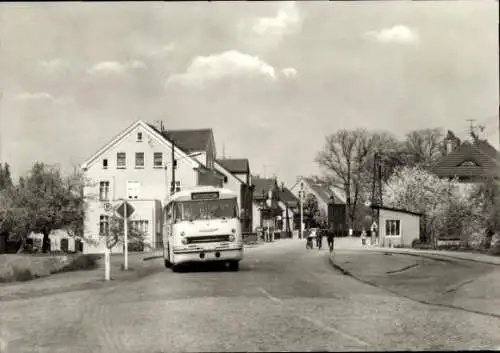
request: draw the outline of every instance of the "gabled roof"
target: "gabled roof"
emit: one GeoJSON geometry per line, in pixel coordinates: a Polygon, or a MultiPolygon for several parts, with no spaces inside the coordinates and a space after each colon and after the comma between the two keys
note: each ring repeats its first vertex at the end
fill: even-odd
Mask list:
{"type": "Polygon", "coordinates": [[[335,192],[325,184],[314,180],[311,178],[302,178],[314,192],[321,201],[327,204],[330,203],[330,197],[333,196],[333,200],[334,204],[345,204],[345,201],[335,192]]]}
{"type": "Polygon", "coordinates": [[[495,148],[485,141],[480,141],[476,143],[465,141],[452,152],[440,158],[430,170],[440,177],[477,177],[486,176],[496,172],[500,164],[500,158],[495,148]],[[468,161],[473,162],[473,165],[460,165],[468,161]]]}
{"type": "Polygon", "coordinates": [[[219,171],[218,169],[219,169],[223,170],[226,174],[235,179],[242,184],[245,184],[245,182],[241,180],[238,176],[235,175],[221,164],[217,159],[214,164],[216,170],[219,173],[225,174],[224,173],[219,171]]]}
{"type": "Polygon", "coordinates": [[[299,202],[299,200],[289,189],[285,188],[279,188],[278,195],[279,199],[290,206],[296,206],[299,202]]]}
{"type": "MultiPolygon", "coordinates": [[[[82,168],[86,168],[96,160],[100,156],[125,138],[132,131],[137,127],[140,126],[151,134],[152,137],[162,144],[170,147],[171,141],[165,136],[160,133],[153,125],[147,124],[141,120],[137,120],[132,124],[124,130],[117,135],[109,142],[103,147],[101,148],[82,164],[82,168]]],[[[181,157],[189,162],[194,166],[199,166],[202,164],[194,158],[188,157],[185,150],[180,146],[176,145],[176,148],[174,148],[175,154],[179,157],[181,157]]]]}
{"type": "Polygon", "coordinates": [[[274,190],[276,186],[276,180],[272,178],[266,178],[252,177],[252,183],[254,186],[253,199],[258,199],[267,198],[269,189],[270,190],[274,190]]]}
{"type": "Polygon", "coordinates": [[[168,130],[163,133],[164,136],[170,140],[172,140],[175,144],[188,153],[194,152],[207,151],[208,146],[210,140],[213,133],[211,129],[195,129],[191,130],[168,130]]]}
{"type": "Polygon", "coordinates": [[[231,172],[232,173],[248,173],[249,171],[249,163],[248,159],[241,158],[243,159],[218,159],[217,162],[227,170],[231,172]]]}

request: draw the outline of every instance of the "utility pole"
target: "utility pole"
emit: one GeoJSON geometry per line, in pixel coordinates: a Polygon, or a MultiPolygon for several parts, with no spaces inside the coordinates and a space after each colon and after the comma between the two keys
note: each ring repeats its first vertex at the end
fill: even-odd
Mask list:
{"type": "Polygon", "coordinates": [[[303,237],[303,199],[304,193],[303,186],[303,182],[301,182],[301,187],[299,191],[300,210],[300,227],[299,238],[302,239],[303,237]]]}
{"type": "Polygon", "coordinates": [[[172,196],[175,192],[175,174],[176,164],[174,150],[174,143],[172,139],[171,141],[171,158],[172,168],[171,166],[172,171],[171,190],[171,194],[172,196]]]}
{"type": "Polygon", "coordinates": [[[127,200],[125,200],[124,205],[124,270],[128,270],[128,221],[127,204],[127,200]]]}

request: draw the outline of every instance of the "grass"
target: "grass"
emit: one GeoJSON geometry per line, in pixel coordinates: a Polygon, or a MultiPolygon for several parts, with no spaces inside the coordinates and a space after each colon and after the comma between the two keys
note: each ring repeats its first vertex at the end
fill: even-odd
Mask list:
{"type": "Polygon", "coordinates": [[[0,255],[0,282],[4,282],[27,281],[57,273],[73,271],[88,270],[94,269],[98,267],[98,261],[101,256],[95,255],[85,255],[81,254],[53,256],[37,256],[21,254],[19,255],[11,254],[0,255]]]}

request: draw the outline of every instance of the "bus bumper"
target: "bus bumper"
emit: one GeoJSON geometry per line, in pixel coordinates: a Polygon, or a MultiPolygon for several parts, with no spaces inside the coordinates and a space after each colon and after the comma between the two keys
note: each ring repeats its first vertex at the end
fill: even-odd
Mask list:
{"type": "Polygon", "coordinates": [[[177,249],[173,251],[174,255],[174,263],[179,264],[193,262],[204,262],[227,261],[238,261],[242,260],[243,256],[243,248],[218,249],[206,249],[208,250],[200,249],[177,249]]]}

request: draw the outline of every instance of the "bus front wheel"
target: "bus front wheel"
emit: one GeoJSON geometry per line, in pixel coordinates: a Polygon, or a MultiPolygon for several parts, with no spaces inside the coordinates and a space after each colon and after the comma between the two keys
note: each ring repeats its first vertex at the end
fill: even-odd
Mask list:
{"type": "Polygon", "coordinates": [[[233,261],[229,263],[229,269],[232,271],[238,271],[239,269],[239,261],[233,261]]]}

